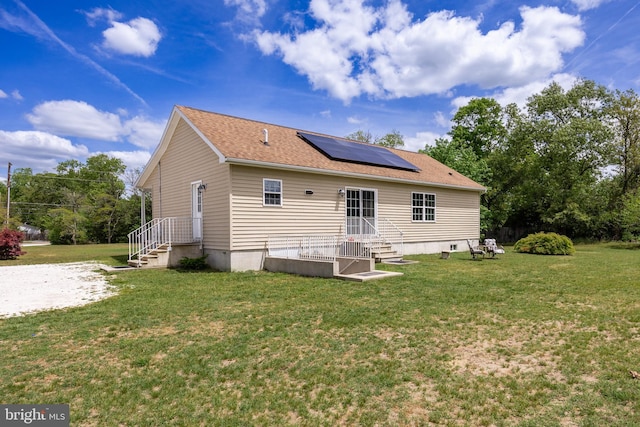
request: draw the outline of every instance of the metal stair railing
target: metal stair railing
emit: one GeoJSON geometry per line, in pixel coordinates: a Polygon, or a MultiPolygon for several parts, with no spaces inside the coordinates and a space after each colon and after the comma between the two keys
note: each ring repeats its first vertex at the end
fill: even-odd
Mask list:
{"type": "Polygon", "coordinates": [[[385,243],[390,244],[393,250],[395,250],[398,256],[403,256],[404,252],[403,241],[403,231],[398,227],[390,220],[386,218],[382,218],[379,223],[379,235],[381,236],[385,243]]]}
{"type": "MultiPolygon", "coordinates": [[[[193,232],[194,228],[194,221],[201,221],[201,218],[181,217],[169,217],[165,218],[155,218],[128,234],[129,248],[129,261],[137,260],[139,267],[143,257],[152,251],[164,246],[170,251],[173,244],[185,244],[201,242],[202,238],[194,238],[193,232]]],[[[198,227],[201,231],[201,222],[198,227]]]]}

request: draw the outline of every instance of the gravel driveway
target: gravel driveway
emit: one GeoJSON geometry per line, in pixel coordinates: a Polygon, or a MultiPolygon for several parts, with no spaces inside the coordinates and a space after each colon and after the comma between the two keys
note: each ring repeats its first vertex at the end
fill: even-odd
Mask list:
{"type": "Polygon", "coordinates": [[[96,263],[67,263],[63,264],[52,264],[17,266],[0,266],[0,317],[12,317],[49,309],[79,306],[103,299],[115,294],[114,289],[110,286],[101,273],[97,272],[102,266],[96,263]]]}

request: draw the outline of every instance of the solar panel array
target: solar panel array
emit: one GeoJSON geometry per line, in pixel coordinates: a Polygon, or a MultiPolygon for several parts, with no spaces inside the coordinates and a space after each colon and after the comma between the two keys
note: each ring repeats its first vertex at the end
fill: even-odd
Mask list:
{"type": "Polygon", "coordinates": [[[333,160],[350,162],[391,168],[418,172],[419,168],[387,149],[383,147],[376,145],[354,142],[346,140],[301,132],[298,132],[298,136],[329,158],[333,160]]]}

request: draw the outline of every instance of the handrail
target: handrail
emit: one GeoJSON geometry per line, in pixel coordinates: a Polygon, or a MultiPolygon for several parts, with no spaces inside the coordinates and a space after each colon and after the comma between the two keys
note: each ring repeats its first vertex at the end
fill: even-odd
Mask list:
{"type": "MultiPolygon", "coordinates": [[[[165,246],[170,250],[173,244],[185,244],[201,242],[202,238],[196,238],[193,233],[195,221],[201,221],[201,218],[181,217],[168,217],[166,218],[155,218],[128,234],[129,248],[129,261],[136,259],[139,267],[143,256],[160,247],[165,246]]],[[[201,223],[197,225],[201,230],[201,223]]]]}
{"type": "Polygon", "coordinates": [[[403,247],[403,238],[404,232],[396,225],[392,221],[387,218],[383,218],[382,220],[381,230],[380,234],[385,242],[391,244],[393,249],[397,252],[397,255],[401,256],[404,254],[403,247]]]}

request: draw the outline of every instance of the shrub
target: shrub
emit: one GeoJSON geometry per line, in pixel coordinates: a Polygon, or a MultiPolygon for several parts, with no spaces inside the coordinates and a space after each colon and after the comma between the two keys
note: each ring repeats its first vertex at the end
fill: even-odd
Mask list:
{"type": "Polygon", "coordinates": [[[27,252],[22,251],[20,244],[24,239],[24,235],[22,232],[5,228],[0,233],[0,260],[11,260],[15,259],[19,256],[24,254],[27,252]]]}
{"type": "Polygon", "coordinates": [[[575,251],[572,241],[568,237],[554,233],[547,233],[541,232],[539,233],[531,234],[526,237],[521,239],[515,244],[514,249],[516,252],[525,253],[547,255],[572,255],[575,251]]]}
{"type": "Polygon", "coordinates": [[[183,257],[179,262],[179,268],[186,270],[202,270],[210,268],[206,262],[207,254],[203,256],[194,258],[183,257]]]}

